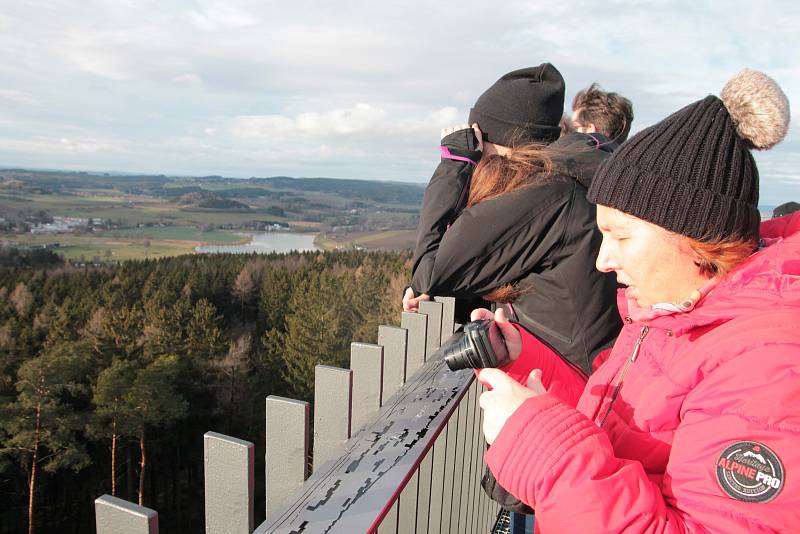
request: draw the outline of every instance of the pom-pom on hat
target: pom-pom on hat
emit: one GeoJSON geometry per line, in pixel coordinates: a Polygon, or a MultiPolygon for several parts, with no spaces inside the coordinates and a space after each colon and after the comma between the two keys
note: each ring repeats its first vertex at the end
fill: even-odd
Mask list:
{"type": "Polygon", "coordinates": [[[536,142],[549,143],[556,140],[560,135],[559,122],[563,113],[565,86],[563,78],[559,71],[550,63],[544,63],[536,67],[532,67],[516,70],[504,75],[479,97],[469,114],[469,124],[477,123],[489,142],[505,146],[509,146],[521,142],[536,142]]]}
{"type": "Polygon", "coordinates": [[[750,149],[769,149],[785,137],[789,123],[789,102],[775,81],[761,72],[745,69],[726,84],[720,98],[709,96],[685,107],[631,138],[600,166],[592,182],[588,195],[590,201],[617,209],[658,225],[670,231],[706,242],[735,239],[757,240],[760,218],[758,210],[758,171],[750,149]]]}

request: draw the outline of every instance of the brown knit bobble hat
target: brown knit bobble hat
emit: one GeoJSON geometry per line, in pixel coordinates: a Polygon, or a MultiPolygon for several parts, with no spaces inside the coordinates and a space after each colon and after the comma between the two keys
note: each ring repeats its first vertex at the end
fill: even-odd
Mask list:
{"type": "Polygon", "coordinates": [[[781,89],[771,78],[757,71],[743,70],[726,84],[720,98],[710,96],[689,105],[631,138],[600,166],[592,182],[588,195],[589,201],[617,209],[658,225],[670,231],[706,242],[732,239],[757,240],[760,218],[758,210],[758,171],[750,149],[769,149],[785,137],[789,123],[789,103],[781,89]]]}

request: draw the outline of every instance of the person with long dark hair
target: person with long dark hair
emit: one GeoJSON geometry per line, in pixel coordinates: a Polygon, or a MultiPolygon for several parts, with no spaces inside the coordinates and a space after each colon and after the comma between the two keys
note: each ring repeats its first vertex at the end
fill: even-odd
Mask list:
{"type": "Polygon", "coordinates": [[[522,69],[506,74],[481,95],[470,112],[469,125],[444,131],[441,149],[442,159],[425,193],[414,258],[412,283],[404,298],[404,309],[416,311],[419,301],[433,296],[454,296],[472,303],[476,297],[494,302],[539,339],[543,350],[553,352],[585,376],[592,372],[592,360],[613,342],[621,326],[616,308],[615,279],[592,268],[602,238],[596,227],[594,207],[585,197],[596,167],[608,156],[610,143],[601,135],[572,134],[559,138],[564,99],[564,81],[557,69],[547,62],[537,67],[522,69]]]}

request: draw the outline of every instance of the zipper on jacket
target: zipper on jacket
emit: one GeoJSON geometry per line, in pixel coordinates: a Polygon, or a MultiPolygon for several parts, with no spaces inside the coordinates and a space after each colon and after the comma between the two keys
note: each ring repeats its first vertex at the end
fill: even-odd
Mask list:
{"type": "Polygon", "coordinates": [[[556,351],[551,346],[551,350],[556,354],[571,368],[577,373],[586,381],[588,380],[589,376],[586,371],[585,371],[578,365],[574,363],[567,358],[556,351]]]}
{"type": "Polygon", "coordinates": [[[466,180],[463,186],[457,202],[454,208],[452,216],[447,224],[445,232],[449,229],[466,206],[466,201],[470,187],[471,183],[471,174],[466,180]]]}
{"type": "Polygon", "coordinates": [[[537,329],[564,343],[568,344],[572,344],[574,340],[564,335],[549,327],[542,324],[538,321],[536,321],[527,316],[526,315],[526,320],[537,329]]]}
{"type": "MultiPolygon", "coordinates": [[[[613,405],[620,391],[623,381],[628,369],[638,356],[641,344],[649,331],[649,327],[644,325],[636,342],[632,353],[625,363],[613,391],[608,407],[598,426],[602,428],[613,407],[613,405]]],[[[603,398],[604,401],[605,396],[603,398]]]]}

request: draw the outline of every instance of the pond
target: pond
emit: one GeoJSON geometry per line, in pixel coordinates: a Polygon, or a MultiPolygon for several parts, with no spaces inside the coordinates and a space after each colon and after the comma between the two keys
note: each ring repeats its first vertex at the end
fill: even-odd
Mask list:
{"type": "Polygon", "coordinates": [[[241,245],[207,245],[195,247],[195,251],[199,253],[229,253],[240,254],[261,253],[286,253],[292,251],[315,251],[321,249],[314,244],[315,234],[310,234],[290,232],[264,232],[262,233],[247,233],[237,234],[251,237],[250,243],[241,245]]]}

